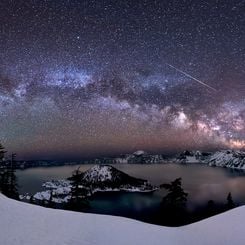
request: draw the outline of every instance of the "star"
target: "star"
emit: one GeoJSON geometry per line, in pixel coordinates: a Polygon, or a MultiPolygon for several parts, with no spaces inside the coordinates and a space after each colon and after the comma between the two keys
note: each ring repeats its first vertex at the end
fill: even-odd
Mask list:
{"type": "Polygon", "coordinates": [[[216,2],[218,1],[192,2],[186,4],[182,1],[93,1],[25,1],[25,5],[19,1],[5,1],[1,4],[0,47],[0,142],[24,159],[43,158],[43,154],[48,158],[82,158],[127,153],[138,148],[154,153],[176,153],[186,147],[208,150],[228,148],[243,149],[245,136],[244,123],[245,116],[244,85],[244,2],[240,0],[216,2]]]}

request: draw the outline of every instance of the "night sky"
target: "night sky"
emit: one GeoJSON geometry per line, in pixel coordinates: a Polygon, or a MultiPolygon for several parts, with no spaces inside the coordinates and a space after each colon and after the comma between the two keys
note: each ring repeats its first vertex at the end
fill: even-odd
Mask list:
{"type": "Polygon", "coordinates": [[[17,153],[20,159],[75,159],[131,152],[140,149],[153,153],[174,153],[186,149],[214,150],[228,148],[244,149],[245,142],[245,0],[198,0],[173,0],[169,1],[161,0],[102,1],[88,0],[0,0],[0,140],[8,151],[17,153]]]}

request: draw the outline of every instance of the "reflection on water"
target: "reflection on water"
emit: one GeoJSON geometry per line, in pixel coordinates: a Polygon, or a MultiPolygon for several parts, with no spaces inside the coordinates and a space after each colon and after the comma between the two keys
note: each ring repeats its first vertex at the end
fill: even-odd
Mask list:
{"type": "MultiPolygon", "coordinates": [[[[204,165],[196,164],[183,165],[177,164],[156,164],[152,165],[118,164],[114,166],[124,172],[132,176],[149,180],[152,183],[158,185],[163,183],[167,183],[179,177],[183,178],[182,179],[183,188],[189,193],[188,198],[188,208],[191,209],[208,202],[211,198],[217,202],[225,203],[228,192],[232,192],[233,200],[239,204],[245,204],[245,172],[237,171],[226,169],[209,167],[204,165]]],[[[91,205],[90,212],[112,214],[137,218],[143,215],[150,215],[159,205],[159,203],[165,194],[163,189],[152,194],[132,193],[98,193],[90,201],[91,205]]],[[[78,166],[61,166],[57,167],[35,168],[17,171],[18,180],[20,187],[20,193],[25,193],[27,192],[32,194],[38,191],[42,190],[42,182],[54,179],[60,179],[69,177],[78,166]]],[[[81,165],[81,172],[89,169],[92,165],[81,165]]]]}

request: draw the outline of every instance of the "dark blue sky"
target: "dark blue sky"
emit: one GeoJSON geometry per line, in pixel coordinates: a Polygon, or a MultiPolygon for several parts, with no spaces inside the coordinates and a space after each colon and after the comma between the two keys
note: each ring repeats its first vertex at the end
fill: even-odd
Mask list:
{"type": "Polygon", "coordinates": [[[176,1],[28,1],[4,1],[0,3],[0,129],[0,141],[11,151],[15,151],[23,158],[78,158],[121,153],[142,149],[152,152],[174,152],[187,148],[195,149],[244,148],[245,132],[244,126],[245,110],[244,94],[245,94],[244,70],[245,58],[245,1],[176,1]],[[182,73],[170,66],[175,67],[188,75],[182,73]],[[215,89],[211,90],[201,82],[215,89]]]}

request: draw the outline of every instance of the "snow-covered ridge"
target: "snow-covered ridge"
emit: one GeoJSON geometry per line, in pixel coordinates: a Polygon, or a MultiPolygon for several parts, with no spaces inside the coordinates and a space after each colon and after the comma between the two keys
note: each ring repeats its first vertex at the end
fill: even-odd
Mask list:
{"type": "Polygon", "coordinates": [[[43,184],[42,186],[46,188],[55,189],[57,189],[57,186],[61,187],[65,187],[70,188],[71,186],[71,181],[67,180],[51,180],[53,181],[48,181],[43,184]]]}
{"type": "Polygon", "coordinates": [[[205,161],[211,166],[215,166],[232,168],[237,169],[245,169],[245,153],[244,151],[224,150],[225,151],[220,151],[215,153],[208,159],[205,161]]]}
{"type": "Polygon", "coordinates": [[[160,154],[148,154],[146,151],[139,150],[131,154],[122,155],[118,157],[112,158],[105,158],[107,157],[92,160],[87,163],[102,164],[115,164],[119,163],[137,164],[143,164],[166,163],[172,162],[183,163],[200,163],[207,164],[211,166],[217,166],[224,167],[241,169],[245,169],[244,160],[245,152],[241,150],[223,150],[215,152],[190,151],[185,151],[181,153],[177,156],[173,158],[168,158],[160,154]]]}
{"type": "Polygon", "coordinates": [[[212,153],[197,151],[185,151],[178,156],[174,161],[178,162],[179,163],[202,163],[207,164],[210,166],[214,166],[231,168],[236,169],[245,169],[245,152],[240,150],[223,150],[212,153]]]}
{"type": "Polygon", "coordinates": [[[137,151],[132,154],[138,156],[148,154],[144,151],[140,150],[137,151]]]}
{"type": "Polygon", "coordinates": [[[100,181],[101,182],[107,181],[111,181],[112,179],[112,167],[108,165],[96,165],[84,173],[83,178],[83,180],[88,181],[92,183],[100,181]]]}
{"type": "Polygon", "coordinates": [[[115,157],[106,157],[94,159],[86,162],[84,163],[97,164],[116,164],[120,163],[137,164],[145,164],[162,163],[166,161],[166,157],[161,154],[150,154],[142,150],[138,150],[131,154],[126,154],[115,157]]]}
{"type": "Polygon", "coordinates": [[[209,158],[209,157],[213,154],[208,152],[194,151],[188,151],[186,150],[178,155],[175,159],[172,159],[176,162],[181,163],[201,163],[209,158]]]}
{"type": "Polygon", "coordinates": [[[125,218],[93,214],[87,214],[61,210],[49,209],[12,200],[0,194],[0,230],[1,244],[8,245],[48,245],[52,244],[67,245],[106,245],[110,244],[125,245],[150,245],[148,244],[160,245],[164,244],[169,245],[215,245],[219,244],[226,245],[244,245],[245,207],[240,207],[227,212],[187,226],[172,228],[153,225],[125,218]]]}

